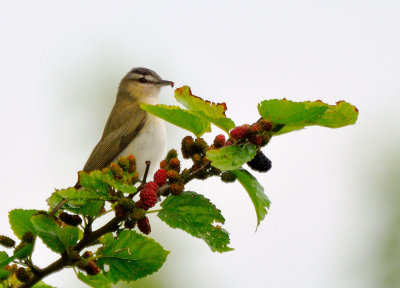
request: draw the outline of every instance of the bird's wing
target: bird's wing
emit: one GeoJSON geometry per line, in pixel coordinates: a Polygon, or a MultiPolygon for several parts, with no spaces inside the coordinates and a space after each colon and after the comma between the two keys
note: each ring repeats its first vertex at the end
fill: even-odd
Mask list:
{"type": "Polygon", "coordinates": [[[140,109],[140,105],[137,103],[128,106],[117,114],[114,112],[118,109],[114,109],[111,114],[104,131],[105,131],[102,138],[93,150],[82,171],[89,172],[95,170],[99,170],[109,165],[126,147],[132,140],[142,129],[145,123],[147,113],[140,109]]]}

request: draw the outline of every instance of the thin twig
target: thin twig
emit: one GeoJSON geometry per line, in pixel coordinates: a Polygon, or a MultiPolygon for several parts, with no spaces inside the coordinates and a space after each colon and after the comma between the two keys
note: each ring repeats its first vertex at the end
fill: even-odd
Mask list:
{"type": "Polygon", "coordinates": [[[140,185],[137,189],[135,193],[132,193],[127,196],[132,199],[136,194],[140,192],[146,183],[149,170],[151,163],[152,162],[148,160],[146,161],[145,162],[146,166],[144,174],[142,181],[140,185]]]}
{"type": "Polygon", "coordinates": [[[49,214],[50,217],[53,217],[56,213],[62,206],[68,202],[68,200],[64,198],[64,199],[57,204],[49,214]]]}

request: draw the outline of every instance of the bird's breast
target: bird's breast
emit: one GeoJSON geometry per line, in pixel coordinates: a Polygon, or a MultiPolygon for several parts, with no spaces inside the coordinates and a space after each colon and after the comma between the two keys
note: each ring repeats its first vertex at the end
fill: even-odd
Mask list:
{"type": "Polygon", "coordinates": [[[150,165],[149,176],[158,167],[162,157],[165,152],[166,146],[166,135],[165,124],[163,120],[152,115],[148,114],[146,122],[143,128],[133,140],[117,157],[126,156],[133,154],[136,159],[136,165],[140,180],[143,177],[146,165],[144,162],[148,160],[151,161],[151,167],[150,165]]]}

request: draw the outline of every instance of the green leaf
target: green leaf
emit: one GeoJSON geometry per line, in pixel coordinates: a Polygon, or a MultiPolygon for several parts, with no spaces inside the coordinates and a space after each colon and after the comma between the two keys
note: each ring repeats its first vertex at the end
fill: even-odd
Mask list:
{"type": "Polygon", "coordinates": [[[35,230],[30,220],[32,216],[33,215],[38,213],[40,211],[36,210],[32,210],[14,209],[9,212],[9,221],[11,228],[16,236],[20,239],[22,240],[23,235],[27,232],[30,232],[35,233],[35,230]]]}
{"type": "MultiPolygon", "coordinates": [[[[110,179],[105,182],[115,189],[124,193],[133,194],[131,193],[136,193],[137,189],[135,186],[131,185],[124,184],[123,182],[114,180],[115,179],[110,179]]],[[[113,197],[108,197],[111,198],[113,197]]]]}
{"type": "Polygon", "coordinates": [[[48,285],[41,281],[39,282],[32,287],[33,288],[56,288],[53,286],[48,285]]]}
{"type": "Polygon", "coordinates": [[[223,224],[225,220],[221,213],[210,200],[199,194],[187,191],[178,196],[168,196],[161,204],[162,210],[158,213],[158,217],[173,228],[178,228],[183,230],[195,237],[202,239],[208,244],[212,251],[224,252],[234,250],[228,246],[230,242],[228,232],[217,225],[214,225],[214,222],[223,224]]]}
{"type": "Polygon", "coordinates": [[[113,197],[107,196],[107,197],[100,193],[96,191],[81,190],[77,190],[74,188],[67,188],[69,189],[58,190],[52,194],[50,198],[47,199],[48,205],[53,208],[64,199],[66,199],[69,201],[61,208],[68,210],[77,214],[81,214],[87,216],[97,216],[103,206],[105,200],[111,199],[113,197]]]}
{"type": "Polygon", "coordinates": [[[9,263],[6,263],[6,261],[9,257],[7,253],[3,251],[0,251],[0,268],[3,267],[9,263]],[[3,264],[3,262],[5,263],[7,264],[3,264]]]}
{"type": "Polygon", "coordinates": [[[105,181],[109,176],[104,174],[100,171],[99,170],[95,170],[89,173],[83,171],[79,172],[79,184],[83,187],[92,192],[98,192],[95,194],[101,195],[105,197],[109,197],[109,191],[107,183],[105,181]]]}
{"type": "Polygon", "coordinates": [[[344,101],[340,101],[335,105],[329,105],[329,107],[324,114],[322,118],[318,121],[318,125],[331,128],[337,128],[353,124],[355,123],[358,117],[358,111],[356,107],[344,101]]]}
{"type": "Polygon", "coordinates": [[[59,253],[63,252],[67,247],[72,246],[78,241],[79,235],[79,228],[69,226],[61,228],[54,220],[54,219],[44,214],[40,214],[32,217],[31,221],[39,236],[46,245],[52,250],[59,253]]]}
{"type": "Polygon", "coordinates": [[[58,225],[54,220],[48,216],[43,214],[32,216],[31,221],[34,227],[38,233],[38,235],[47,246],[52,250],[59,253],[63,252],[65,250],[65,246],[61,240],[57,236],[58,229],[60,229],[58,225]]]}
{"type": "Polygon", "coordinates": [[[78,278],[83,282],[92,287],[97,288],[111,288],[111,285],[109,281],[104,275],[105,274],[100,273],[94,276],[87,276],[84,274],[80,272],[78,274],[78,278]]]}
{"type": "Polygon", "coordinates": [[[250,143],[238,145],[232,145],[221,148],[217,150],[211,150],[207,151],[206,155],[207,159],[211,161],[211,165],[221,170],[225,171],[229,171],[234,169],[239,168],[244,164],[253,159],[257,152],[257,149],[255,145],[250,143]]]}
{"type": "Polygon", "coordinates": [[[187,130],[193,133],[197,136],[200,136],[206,132],[211,132],[211,127],[210,122],[202,119],[191,111],[185,110],[177,106],[170,106],[159,104],[160,105],[141,104],[140,106],[142,110],[146,111],[177,126],[187,130]]]}
{"type": "Polygon", "coordinates": [[[235,174],[238,180],[248,193],[252,201],[256,211],[257,217],[257,228],[262,220],[264,219],[267,213],[267,209],[268,209],[270,205],[270,201],[264,193],[264,188],[260,184],[255,177],[250,174],[247,170],[243,169],[237,169],[237,170],[230,171],[235,174]]]}
{"type": "Polygon", "coordinates": [[[7,254],[2,254],[6,252],[0,252],[0,267],[3,267],[7,265],[12,261],[15,259],[20,258],[24,258],[30,255],[32,255],[31,254],[33,250],[33,246],[30,242],[29,244],[27,244],[17,252],[10,257],[8,257],[7,254]],[[5,258],[6,255],[8,258],[5,258]]]}
{"type": "Polygon", "coordinates": [[[115,238],[113,237],[111,233],[105,235],[101,240],[104,245],[104,247],[98,250],[97,257],[98,257],[97,264],[104,271],[106,270],[105,275],[109,281],[116,284],[119,280],[128,281],[133,281],[151,274],[157,271],[162,265],[164,263],[169,252],[163,249],[161,245],[156,242],[152,239],[141,235],[134,231],[124,230],[115,238]],[[105,265],[108,265],[109,269],[105,269],[105,265]]]}
{"type": "Polygon", "coordinates": [[[77,227],[67,226],[59,229],[58,228],[57,236],[58,238],[64,245],[66,247],[72,246],[76,244],[79,238],[79,230],[77,227]]]}
{"type": "Polygon", "coordinates": [[[302,129],[307,126],[316,125],[333,128],[337,128],[353,124],[356,122],[358,115],[358,110],[352,105],[343,101],[337,102],[337,105],[329,105],[320,101],[316,101],[312,102],[308,101],[304,102],[295,102],[284,99],[280,100],[274,99],[272,100],[265,100],[258,104],[258,110],[262,118],[274,123],[276,125],[283,125],[285,126],[274,134],[278,135],[286,133],[296,130],[302,129]]]}
{"type": "Polygon", "coordinates": [[[226,117],[225,112],[227,108],[225,103],[215,103],[208,101],[206,101],[199,97],[192,94],[190,89],[188,86],[184,86],[175,90],[175,96],[176,100],[185,106],[186,108],[200,117],[212,123],[228,133],[231,129],[235,127],[234,123],[231,119],[226,117]]]}
{"type": "MultiPolygon", "coordinates": [[[[0,268],[0,281],[4,280],[8,278],[9,278],[10,274],[11,273],[7,270],[2,268],[0,268]]],[[[2,287],[4,286],[0,286],[1,287],[2,287]]],[[[1,282],[0,284],[1,285],[1,282]]]]}

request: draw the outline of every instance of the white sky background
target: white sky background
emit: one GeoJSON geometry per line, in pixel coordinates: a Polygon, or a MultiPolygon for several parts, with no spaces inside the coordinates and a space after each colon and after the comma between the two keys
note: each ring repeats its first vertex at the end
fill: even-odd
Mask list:
{"type": "MultiPolygon", "coordinates": [[[[225,227],[231,234],[233,252],[214,255],[202,241],[169,228],[152,216],[152,236],[171,252],[162,269],[153,276],[137,283],[136,287],[147,287],[153,282],[158,287],[377,287],[381,276],[374,268],[375,256],[379,257],[379,229],[385,225],[386,209],[376,185],[377,174],[382,175],[391,153],[398,153],[399,136],[400,56],[399,26],[400,2],[396,1],[197,1],[67,1],[10,1],[0,0],[0,128],[2,135],[0,143],[1,174],[0,233],[10,234],[6,212],[15,208],[47,209],[45,201],[54,188],[64,188],[75,184],[77,172],[83,165],[100,136],[109,112],[114,102],[118,82],[131,67],[142,66],[153,69],[166,79],[175,81],[176,87],[189,84],[194,94],[215,102],[227,102],[229,115],[238,124],[248,123],[258,118],[256,106],[262,99],[283,98],[299,101],[320,99],[331,104],[344,99],[360,108],[360,116],[357,125],[335,130],[316,127],[274,138],[264,151],[274,164],[270,173],[257,175],[272,203],[269,213],[257,232],[255,213],[250,200],[239,184],[228,185],[213,181],[192,183],[188,188],[203,193],[221,209],[227,221],[225,227]]],[[[59,287],[85,287],[67,271],[49,277],[44,282],[59,287]]],[[[168,125],[169,147],[176,147],[186,132],[168,125]]],[[[56,257],[41,247],[34,257],[43,266],[56,257]]],[[[166,87],[160,98],[161,103],[174,104],[173,91],[166,87]]]]}

